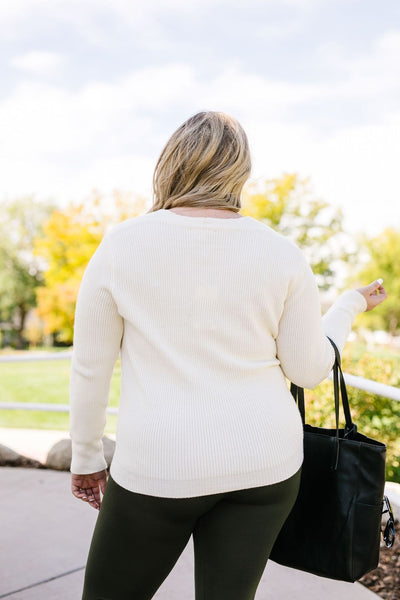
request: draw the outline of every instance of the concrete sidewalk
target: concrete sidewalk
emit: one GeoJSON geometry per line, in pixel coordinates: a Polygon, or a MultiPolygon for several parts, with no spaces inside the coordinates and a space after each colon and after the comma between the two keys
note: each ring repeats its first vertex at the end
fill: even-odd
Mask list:
{"type": "MultiPolygon", "coordinates": [[[[80,600],[85,562],[93,529],[98,513],[86,504],[75,499],[70,492],[70,473],[47,470],[1,467],[0,472],[0,506],[1,556],[0,597],[12,600],[80,600]]],[[[361,585],[330,580],[282,567],[269,560],[256,596],[257,600],[310,600],[323,598],[327,600],[376,600],[380,598],[361,585]]],[[[193,600],[193,556],[190,542],[173,570],[155,596],[155,600],[193,600]]]]}

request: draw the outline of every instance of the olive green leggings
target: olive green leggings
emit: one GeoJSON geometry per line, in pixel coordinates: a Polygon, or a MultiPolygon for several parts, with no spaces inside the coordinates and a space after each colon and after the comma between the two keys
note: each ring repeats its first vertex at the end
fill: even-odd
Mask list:
{"type": "Polygon", "coordinates": [[[193,535],[195,562],[195,600],[253,600],[275,540],[297,497],[300,481],[301,468],[293,477],[272,485],[197,497],[179,499],[147,496],[126,490],[109,477],[93,535],[86,567],[82,600],[150,600],[172,569],[185,547],[191,535],[193,535]]]}

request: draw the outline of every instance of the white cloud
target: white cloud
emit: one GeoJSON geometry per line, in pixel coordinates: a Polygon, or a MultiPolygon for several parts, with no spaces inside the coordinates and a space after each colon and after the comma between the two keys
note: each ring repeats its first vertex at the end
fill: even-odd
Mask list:
{"type": "Polygon", "coordinates": [[[106,193],[112,191],[113,189],[130,190],[135,193],[144,195],[150,202],[152,191],[152,183],[151,179],[155,164],[154,159],[136,154],[124,154],[118,155],[106,156],[102,158],[95,158],[87,165],[78,172],[73,182],[65,180],[65,184],[70,191],[71,197],[80,198],[83,196],[83,190],[87,190],[95,188],[106,193]]]}
{"type": "MultiPolygon", "coordinates": [[[[346,60],[326,46],[323,52],[343,75],[336,83],[294,83],[271,80],[233,67],[213,78],[201,79],[192,66],[182,63],[139,69],[111,82],[89,82],[79,89],[70,90],[30,80],[22,81],[7,99],[0,102],[0,170],[2,174],[0,196],[33,193],[62,199],[86,195],[91,188],[128,188],[138,192],[150,192],[152,172],[159,152],[170,134],[191,114],[204,109],[223,110],[237,117],[248,132],[254,160],[254,178],[273,177],[284,171],[295,171],[312,178],[317,193],[329,201],[343,206],[350,227],[373,231],[395,221],[394,216],[398,200],[396,196],[400,132],[400,115],[395,101],[400,79],[398,55],[400,48],[400,32],[393,31],[380,38],[368,56],[346,60]],[[321,132],[310,117],[305,121],[296,117],[297,110],[307,106],[320,107],[324,118],[329,119],[323,103],[337,104],[346,113],[346,101],[359,102],[362,107],[382,103],[386,110],[382,113],[371,109],[368,123],[343,125],[327,134],[321,132]]],[[[30,63],[25,54],[25,65],[30,63]]]]}
{"type": "Polygon", "coordinates": [[[54,52],[40,51],[33,51],[16,57],[11,60],[11,65],[20,70],[36,75],[48,75],[53,73],[62,67],[65,61],[65,57],[60,54],[54,52]]]}
{"type": "MultiPolygon", "coordinates": [[[[30,29],[34,26],[40,26],[44,20],[50,22],[55,26],[61,23],[72,25],[82,37],[95,44],[101,44],[104,39],[109,37],[110,24],[118,22],[142,37],[149,36],[154,32],[162,33],[157,23],[157,17],[162,14],[196,14],[196,11],[205,10],[210,5],[216,5],[216,0],[159,0],[115,0],[111,2],[107,0],[58,0],[52,3],[45,0],[2,0],[0,7],[0,21],[3,39],[14,39],[20,37],[22,25],[30,29]]],[[[229,0],[220,0],[219,4],[227,4],[229,0]]]]}
{"type": "Polygon", "coordinates": [[[0,11],[0,22],[7,24],[15,22],[24,17],[24,16],[29,9],[44,3],[39,0],[20,0],[18,3],[13,0],[3,0],[1,4],[0,11]]]}
{"type": "Polygon", "coordinates": [[[74,151],[97,151],[106,145],[116,147],[122,143],[127,143],[126,133],[127,129],[136,136],[136,144],[139,149],[144,136],[151,134],[151,118],[143,116],[142,111],[155,113],[167,106],[172,106],[187,99],[195,82],[193,70],[185,65],[171,65],[166,68],[151,68],[139,70],[113,83],[89,83],[77,91],[65,90],[52,85],[29,81],[19,84],[13,94],[0,104],[0,128],[2,132],[0,143],[4,144],[8,154],[27,155],[34,151],[49,156],[53,153],[60,153],[74,151]]]}
{"type": "MultiPolygon", "coordinates": [[[[162,17],[174,17],[178,23],[181,18],[189,16],[195,19],[207,13],[210,19],[224,19],[225,15],[235,15],[236,11],[246,11],[251,17],[252,11],[282,4],[289,10],[294,8],[307,14],[309,10],[323,0],[237,0],[233,3],[229,0],[112,0],[59,0],[52,2],[45,0],[3,0],[0,4],[0,20],[3,41],[21,39],[22,34],[31,35],[32,31],[48,26],[55,28],[61,24],[72,27],[77,35],[90,44],[96,46],[106,46],[114,41],[115,27],[124,29],[128,28],[135,37],[135,41],[145,48],[160,48],[177,42],[162,28],[162,17]]],[[[280,24],[264,24],[265,32],[269,39],[279,39],[295,32],[300,24],[295,24],[291,19],[287,19],[283,28],[280,24]]],[[[257,26],[254,35],[259,35],[257,26]]],[[[203,35],[207,39],[207,30],[203,35]]]]}
{"type": "Polygon", "coordinates": [[[166,140],[158,129],[154,116],[159,112],[178,103],[180,94],[184,102],[194,78],[193,70],[183,65],[172,65],[168,68],[143,69],[131,74],[114,84],[100,83],[90,83],[77,91],[64,90],[51,85],[29,81],[20,84],[12,95],[0,104],[0,169],[2,176],[0,195],[15,195],[33,192],[42,195],[54,195],[61,199],[74,194],[85,195],[91,187],[103,185],[110,187],[129,186],[135,191],[150,190],[154,155],[149,158],[153,140],[159,148],[166,140]]]}
{"type": "Polygon", "coordinates": [[[249,133],[250,142],[253,149],[254,165],[253,176],[255,180],[276,176],[283,172],[297,172],[303,177],[311,176],[317,195],[332,204],[343,208],[346,226],[353,232],[358,230],[374,233],[390,225],[400,228],[400,195],[398,191],[398,157],[400,153],[400,112],[389,116],[381,123],[374,125],[366,125],[343,129],[325,138],[314,138],[305,127],[288,127],[283,124],[249,122],[249,126],[245,126],[249,133]]]}
{"type": "Polygon", "coordinates": [[[397,106],[400,93],[400,30],[390,30],[375,40],[369,51],[357,56],[349,57],[346,48],[334,43],[324,44],[319,49],[316,58],[330,72],[336,74],[334,84],[328,87],[336,99],[357,99],[361,102],[368,103],[374,98],[395,99],[397,106]]]}

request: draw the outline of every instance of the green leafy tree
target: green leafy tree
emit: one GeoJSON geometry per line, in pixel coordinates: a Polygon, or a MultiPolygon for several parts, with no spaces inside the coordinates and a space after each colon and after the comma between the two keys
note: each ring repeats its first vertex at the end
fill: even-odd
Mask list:
{"type": "Polygon", "coordinates": [[[43,220],[47,217],[52,208],[50,204],[35,202],[33,197],[25,197],[3,203],[0,218],[0,320],[10,329],[15,332],[17,348],[21,348],[25,345],[24,330],[27,314],[36,305],[36,288],[42,284],[40,264],[33,254],[32,249],[34,237],[40,233],[43,220]]]}
{"type": "Polygon", "coordinates": [[[35,288],[41,283],[38,274],[31,274],[29,268],[14,249],[3,239],[0,244],[0,318],[2,322],[8,324],[10,329],[15,331],[18,349],[24,346],[23,333],[27,314],[30,309],[35,306],[36,298],[35,288]]]}
{"type": "Polygon", "coordinates": [[[348,259],[349,238],[342,230],[342,215],[340,209],[335,209],[325,202],[315,197],[309,178],[302,179],[296,174],[286,174],[281,177],[264,181],[261,185],[257,183],[247,185],[244,191],[244,207],[241,213],[258,219],[292,240],[303,250],[316,276],[320,288],[325,291],[334,283],[337,267],[340,263],[348,259]]]}
{"type": "Polygon", "coordinates": [[[383,278],[385,288],[388,293],[388,299],[371,312],[363,317],[364,323],[372,329],[384,329],[394,336],[399,333],[400,327],[400,231],[392,228],[387,228],[382,233],[371,239],[363,238],[363,247],[366,258],[364,266],[360,267],[351,280],[360,285],[365,285],[378,278],[383,278]]]}

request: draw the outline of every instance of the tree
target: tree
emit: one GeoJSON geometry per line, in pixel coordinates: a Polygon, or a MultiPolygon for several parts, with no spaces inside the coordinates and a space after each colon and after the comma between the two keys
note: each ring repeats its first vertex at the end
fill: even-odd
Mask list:
{"type": "Polygon", "coordinates": [[[40,284],[40,280],[37,274],[31,274],[28,267],[15,250],[9,245],[7,240],[2,239],[0,247],[0,318],[3,323],[8,323],[15,332],[17,340],[16,344],[19,349],[23,348],[24,344],[23,332],[25,324],[25,320],[29,310],[35,305],[36,299],[35,289],[40,284]]]}
{"type": "Polygon", "coordinates": [[[320,289],[327,290],[335,280],[336,268],[341,261],[347,260],[349,253],[345,249],[349,242],[341,227],[342,217],[340,209],[335,209],[325,202],[315,198],[308,178],[301,180],[297,174],[285,174],[280,178],[266,180],[261,184],[249,184],[244,191],[244,206],[242,214],[251,216],[263,222],[295,242],[304,252],[316,276],[320,289]]]}
{"type": "Polygon", "coordinates": [[[400,231],[393,228],[388,228],[372,239],[364,238],[363,243],[363,248],[366,254],[365,265],[360,268],[351,279],[359,285],[365,285],[378,278],[382,278],[388,294],[386,301],[363,317],[365,323],[372,329],[383,329],[387,331],[393,336],[399,332],[400,324],[400,231]]]}
{"type": "Polygon", "coordinates": [[[78,204],[71,204],[64,209],[54,210],[43,227],[43,235],[36,240],[35,253],[45,261],[44,286],[37,289],[38,303],[37,311],[45,325],[45,333],[54,335],[56,341],[69,344],[73,342],[73,328],[76,300],[81,280],[85,269],[106,231],[107,227],[112,224],[137,215],[144,210],[144,199],[114,191],[111,199],[103,196],[95,190],[85,202],[78,204]]]}
{"type": "Polygon", "coordinates": [[[30,196],[3,203],[0,219],[0,320],[15,332],[17,348],[22,348],[25,344],[23,333],[27,314],[36,304],[36,288],[42,284],[40,264],[32,252],[33,238],[41,232],[41,224],[53,208],[49,202],[37,202],[30,196]]]}

